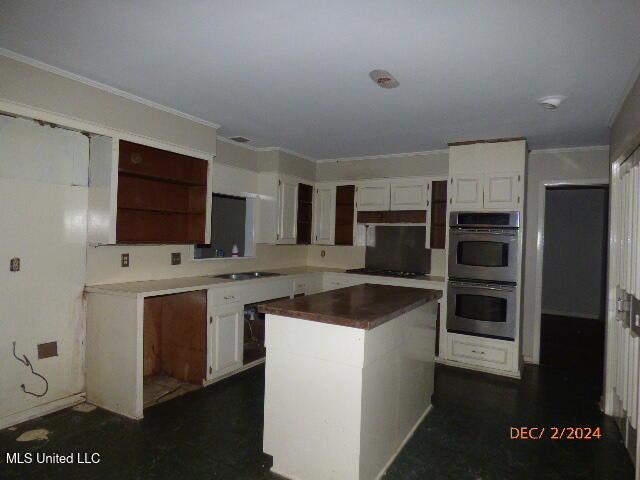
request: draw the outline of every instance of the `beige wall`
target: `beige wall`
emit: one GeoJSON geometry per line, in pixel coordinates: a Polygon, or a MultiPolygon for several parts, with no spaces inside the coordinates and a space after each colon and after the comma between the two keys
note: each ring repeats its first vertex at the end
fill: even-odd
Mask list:
{"type": "Polygon", "coordinates": [[[192,261],[189,246],[111,246],[89,247],[87,251],[87,284],[99,284],[202,275],[211,275],[225,273],[280,268],[305,265],[307,260],[307,248],[303,246],[276,246],[257,244],[256,249],[256,258],[192,261]],[[172,252],[180,252],[182,256],[182,265],[171,266],[170,257],[172,252]],[[120,253],[130,253],[130,267],[124,268],[120,266],[120,253]]]}
{"type": "Polygon", "coordinates": [[[437,152],[430,153],[398,155],[374,157],[366,157],[362,159],[351,159],[332,161],[324,161],[317,164],[316,180],[321,181],[331,181],[410,176],[448,175],[448,152],[437,152]]]}
{"type": "Polygon", "coordinates": [[[608,149],[598,147],[594,149],[566,149],[555,151],[533,151],[529,156],[527,176],[526,210],[525,217],[525,242],[523,326],[523,355],[527,358],[532,358],[534,354],[535,296],[535,287],[538,276],[541,272],[537,271],[537,245],[538,223],[540,200],[540,186],[546,182],[559,181],[598,179],[605,179],[608,183],[609,173],[608,149]]]}
{"type": "Polygon", "coordinates": [[[230,141],[223,141],[219,139],[216,146],[217,154],[215,160],[217,162],[236,167],[257,172],[259,171],[258,152],[249,149],[229,142],[230,141]]]}
{"type": "Polygon", "coordinates": [[[610,158],[612,162],[623,156],[630,154],[635,147],[640,144],[640,78],[639,76],[634,85],[626,98],[611,127],[610,142],[610,158]]]}
{"type": "Polygon", "coordinates": [[[62,76],[45,71],[0,55],[0,99],[18,103],[45,110],[116,130],[125,131],[213,154],[216,148],[216,129],[108,92],[62,76]]]}
{"type": "Polygon", "coordinates": [[[342,268],[346,269],[361,268],[365,266],[365,247],[349,246],[334,246],[312,245],[307,248],[307,257],[306,259],[307,265],[320,267],[333,268],[342,268]],[[322,258],[322,252],[325,252],[325,256],[322,258]]]}
{"type": "Polygon", "coordinates": [[[316,163],[300,157],[285,151],[278,151],[279,155],[279,169],[278,171],[304,179],[311,181],[314,181],[316,177],[316,163]]]}

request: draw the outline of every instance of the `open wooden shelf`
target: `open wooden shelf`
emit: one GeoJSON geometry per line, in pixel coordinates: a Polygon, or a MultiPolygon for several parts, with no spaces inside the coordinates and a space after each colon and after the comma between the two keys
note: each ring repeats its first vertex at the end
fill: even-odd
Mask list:
{"type": "Polygon", "coordinates": [[[201,244],[205,243],[208,162],[203,160],[121,140],[118,176],[118,203],[116,229],[117,243],[140,243],[201,244]]]}
{"type": "Polygon", "coordinates": [[[355,191],[355,185],[342,185],[336,187],[336,204],[335,227],[335,245],[353,245],[353,223],[355,211],[354,203],[355,191]]]}
{"type": "Polygon", "coordinates": [[[431,224],[431,236],[430,240],[431,248],[436,249],[445,249],[446,229],[447,190],[447,183],[446,179],[441,181],[432,181],[431,224]]]}
{"type": "Polygon", "coordinates": [[[313,187],[310,185],[299,183],[298,188],[298,199],[297,222],[297,244],[311,244],[312,219],[313,215],[313,187]]]}

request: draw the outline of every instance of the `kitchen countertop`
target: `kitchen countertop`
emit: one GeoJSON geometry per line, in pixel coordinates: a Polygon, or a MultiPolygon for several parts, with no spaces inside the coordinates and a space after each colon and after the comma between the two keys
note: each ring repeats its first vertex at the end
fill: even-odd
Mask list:
{"type": "MultiPolygon", "coordinates": [[[[281,278],[276,276],[240,281],[214,277],[218,274],[204,275],[152,280],[138,281],[108,284],[89,285],[85,287],[86,292],[128,296],[150,296],[191,291],[201,288],[207,288],[213,286],[233,286],[243,285],[247,282],[261,282],[281,278]]],[[[345,274],[345,269],[303,266],[274,269],[261,269],[261,271],[278,273],[284,276],[291,276],[315,273],[334,273],[345,274]]],[[[445,280],[442,276],[425,275],[404,280],[413,280],[435,282],[444,284],[445,280]]],[[[392,279],[395,277],[379,277],[392,279]]],[[[359,274],[349,274],[354,276],[359,274]]]]}
{"type": "Polygon", "coordinates": [[[260,305],[259,310],[263,313],[296,318],[368,330],[376,327],[402,314],[412,310],[430,301],[439,299],[443,293],[438,290],[371,284],[366,283],[359,285],[338,289],[307,296],[260,305]]]}

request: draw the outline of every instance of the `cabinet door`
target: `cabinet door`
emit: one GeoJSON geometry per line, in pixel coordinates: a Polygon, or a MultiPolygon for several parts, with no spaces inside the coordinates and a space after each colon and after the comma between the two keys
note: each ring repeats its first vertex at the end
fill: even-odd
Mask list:
{"type": "Polygon", "coordinates": [[[521,174],[510,172],[505,173],[487,173],[484,177],[484,208],[489,209],[503,210],[510,209],[517,209],[521,208],[522,191],[521,190],[521,174]]]}
{"type": "Polygon", "coordinates": [[[455,175],[450,178],[451,193],[450,202],[452,210],[475,210],[483,208],[483,177],[480,173],[476,175],[455,175]]]}
{"type": "Polygon", "coordinates": [[[357,199],[357,210],[362,211],[370,211],[389,210],[390,204],[390,182],[384,181],[386,182],[369,182],[358,185],[356,189],[357,199]]]}
{"type": "Polygon", "coordinates": [[[330,245],[334,243],[335,208],[336,200],[335,196],[336,190],[336,186],[320,186],[315,189],[315,203],[314,222],[314,243],[330,245]]]}
{"type": "Polygon", "coordinates": [[[278,212],[279,216],[278,227],[277,243],[288,244],[296,244],[297,206],[297,192],[298,186],[297,182],[282,178],[279,180],[278,191],[278,212]]]}
{"type": "Polygon", "coordinates": [[[412,180],[395,180],[391,182],[390,189],[390,210],[426,210],[428,198],[428,182],[423,179],[416,179],[412,180]]]}
{"type": "Polygon", "coordinates": [[[235,303],[233,304],[214,306],[210,309],[208,331],[208,355],[209,361],[208,380],[230,373],[242,367],[243,363],[244,305],[235,303]]]}

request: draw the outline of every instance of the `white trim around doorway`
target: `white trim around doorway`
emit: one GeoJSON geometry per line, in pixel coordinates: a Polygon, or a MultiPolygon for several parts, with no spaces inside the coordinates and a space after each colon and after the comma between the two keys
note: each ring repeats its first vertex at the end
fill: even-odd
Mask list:
{"type": "Polygon", "coordinates": [[[598,179],[560,180],[544,180],[539,183],[538,190],[538,224],[536,246],[536,263],[535,267],[536,277],[534,295],[534,303],[533,356],[529,359],[530,363],[539,364],[540,358],[540,335],[541,331],[542,297],[543,261],[544,241],[544,230],[546,202],[545,196],[545,192],[548,187],[596,186],[609,186],[610,183],[608,178],[600,178],[598,179]]]}

